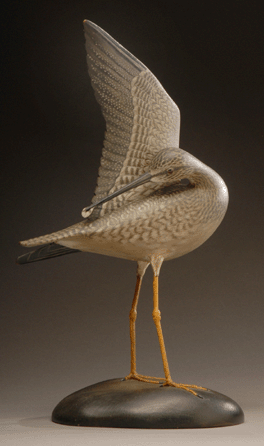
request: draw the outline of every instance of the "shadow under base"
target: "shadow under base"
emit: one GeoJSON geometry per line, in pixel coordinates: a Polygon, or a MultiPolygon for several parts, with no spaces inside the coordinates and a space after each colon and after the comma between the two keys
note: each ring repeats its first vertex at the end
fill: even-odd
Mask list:
{"type": "Polygon", "coordinates": [[[134,428],[171,429],[184,428],[203,428],[229,426],[243,423],[244,419],[243,411],[236,402],[226,396],[211,390],[197,390],[198,397],[182,389],[137,381],[135,380],[113,379],[89,386],[66,397],[54,408],[52,415],[52,421],[61,424],[79,426],[134,428]]]}

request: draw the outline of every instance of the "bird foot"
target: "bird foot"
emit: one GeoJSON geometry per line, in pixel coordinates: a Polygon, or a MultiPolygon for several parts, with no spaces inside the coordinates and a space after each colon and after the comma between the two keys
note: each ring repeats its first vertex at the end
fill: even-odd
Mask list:
{"type": "Polygon", "coordinates": [[[144,375],[138,374],[137,372],[133,373],[132,372],[124,378],[127,380],[132,379],[144,382],[151,383],[159,384],[162,386],[169,386],[179,388],[189,392],[190,393],[197,397],[202,398],[199,394],[192,389],[203,390],[207,390],[209,389],[200,386],[194,385],[190,385],[186,384],[176,383],[170,379],[155,377],[144,375]]]}
{"type": "Polygon", "coordinates": [[[154,377],[145,375],[138,374],[137,372],[134,373],[130,372],[125,378],[125,380],[129,380],[132,379],[144,382],[160,384],[164,384],[165,380],[166,382],[165,378],[154,377]]]}
{"type": "Polygon", "coordinates": [[[199,394],[192,389],[203,390],[207,390],[209,389],[200,386],[194,385],[190,385],[186,384],[176,383],[170,379],[155,377],[144,375],[138,374],[137,372],[133,373],[132,372],[124,378],[127,380],[132,379],[144,382],[151,383],[159,384],[162,386],[169,386],[179,388],[189,392],[190,393],[197,397],[202,398],[199,394]]]}
{"type": "Polygon", "coordinates": [[[207,390],[209,389],[200,386],[194,385],[190,385],[186,384],[176,383],[171,380],[165,380],[165,383],[164,381],[163,386],[170,386],[178,388],[180,388],[187,391],[200,398],[202,398],[201,396],[196,393],[193,389],[202,390],[207,390]]]}

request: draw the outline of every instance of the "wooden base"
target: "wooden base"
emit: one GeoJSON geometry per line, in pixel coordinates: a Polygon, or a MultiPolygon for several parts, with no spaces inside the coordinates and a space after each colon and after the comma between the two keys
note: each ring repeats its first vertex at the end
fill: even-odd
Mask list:
{"type": "Polygon", "coordinates": [[[227,426],[243,423],[244,419],[243,411],[236,402],[226,396],[211,390],[201,390],[197,392],[200,398],[182,389],[170,387],[163,387],[158,384],[145,383],[134,380],[113,379],[95,384],[80,390],[64,398],[54,409],[52,415],[52,421],[60,424],[80,426],[134,428],[172,429],[183,428],[203,428],[227,426]]]}

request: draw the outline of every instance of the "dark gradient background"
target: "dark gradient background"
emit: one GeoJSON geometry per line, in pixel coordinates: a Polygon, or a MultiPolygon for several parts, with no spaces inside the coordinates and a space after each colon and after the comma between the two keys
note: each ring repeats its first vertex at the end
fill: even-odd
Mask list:
{"type": "MultiPolygon", "coordinates": [[[[1,55],[4,86],[1,94],[3,119],[1,167],[3,184],[1,231],[1,399],[2,409],[17,412],[42,408],[50,412],[61,398],[74,391],[98,381],[127,375],[130,361],[128,316],[134,291],[136,263],[98,255],[81,253],[24,266],[15,265],[15,258],[26,251],[18,245],[18,241],[64,228],[81,220],[80,210],[90,203],[95,186],[104,133],[104,121],[94,95],[87,72],[82,21],[87,18],[99,25],[149,67],[181,110],[181,146],[217,171],[224,179],[230,191],[230,205],[225,219],[214,235],[199,249],[181,258],[165,263],[161,271],[160,294],[163,329],[171,371],[176,381],[203,385],[226,394],[236,400],[243,408],[261,405],[263,400],[264,283],[263,266],[263,139],[263,8],[260,1],[154,1],[150,3],[142,1],[19,1],[7,2],[2,12],[1,25],[4,32],[1,55]]],[[[158,343],[152,318],[152,274],[150,268],[144,280],[139,306],[137,330],[138,372],[159,375],[163,373],[158,343]]]]}

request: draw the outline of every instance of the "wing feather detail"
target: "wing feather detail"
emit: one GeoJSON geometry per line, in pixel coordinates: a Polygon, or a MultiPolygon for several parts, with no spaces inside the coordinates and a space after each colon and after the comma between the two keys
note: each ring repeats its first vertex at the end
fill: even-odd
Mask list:
{"type": "MultiPolygon", "coordinates": [[[[149,161],[157,151],[169,147],[179,147],[180,112],[177,106],[168,95],[153,74],[137,59],[103,30],[91,22],[85,20],[84,24],[86,44],[88,69],[96,98],[100,106],[106,122],[106,130],[96,189],[91,203],[95,203],[144,173],[149,161]]],[[[123,194],[95,208],[86,215],[93,219],[101,216],[119,207],[125,200],[136,199],[136,195],[141,193],[141,188],[136,188],[132,194],[123,194]]]]}

